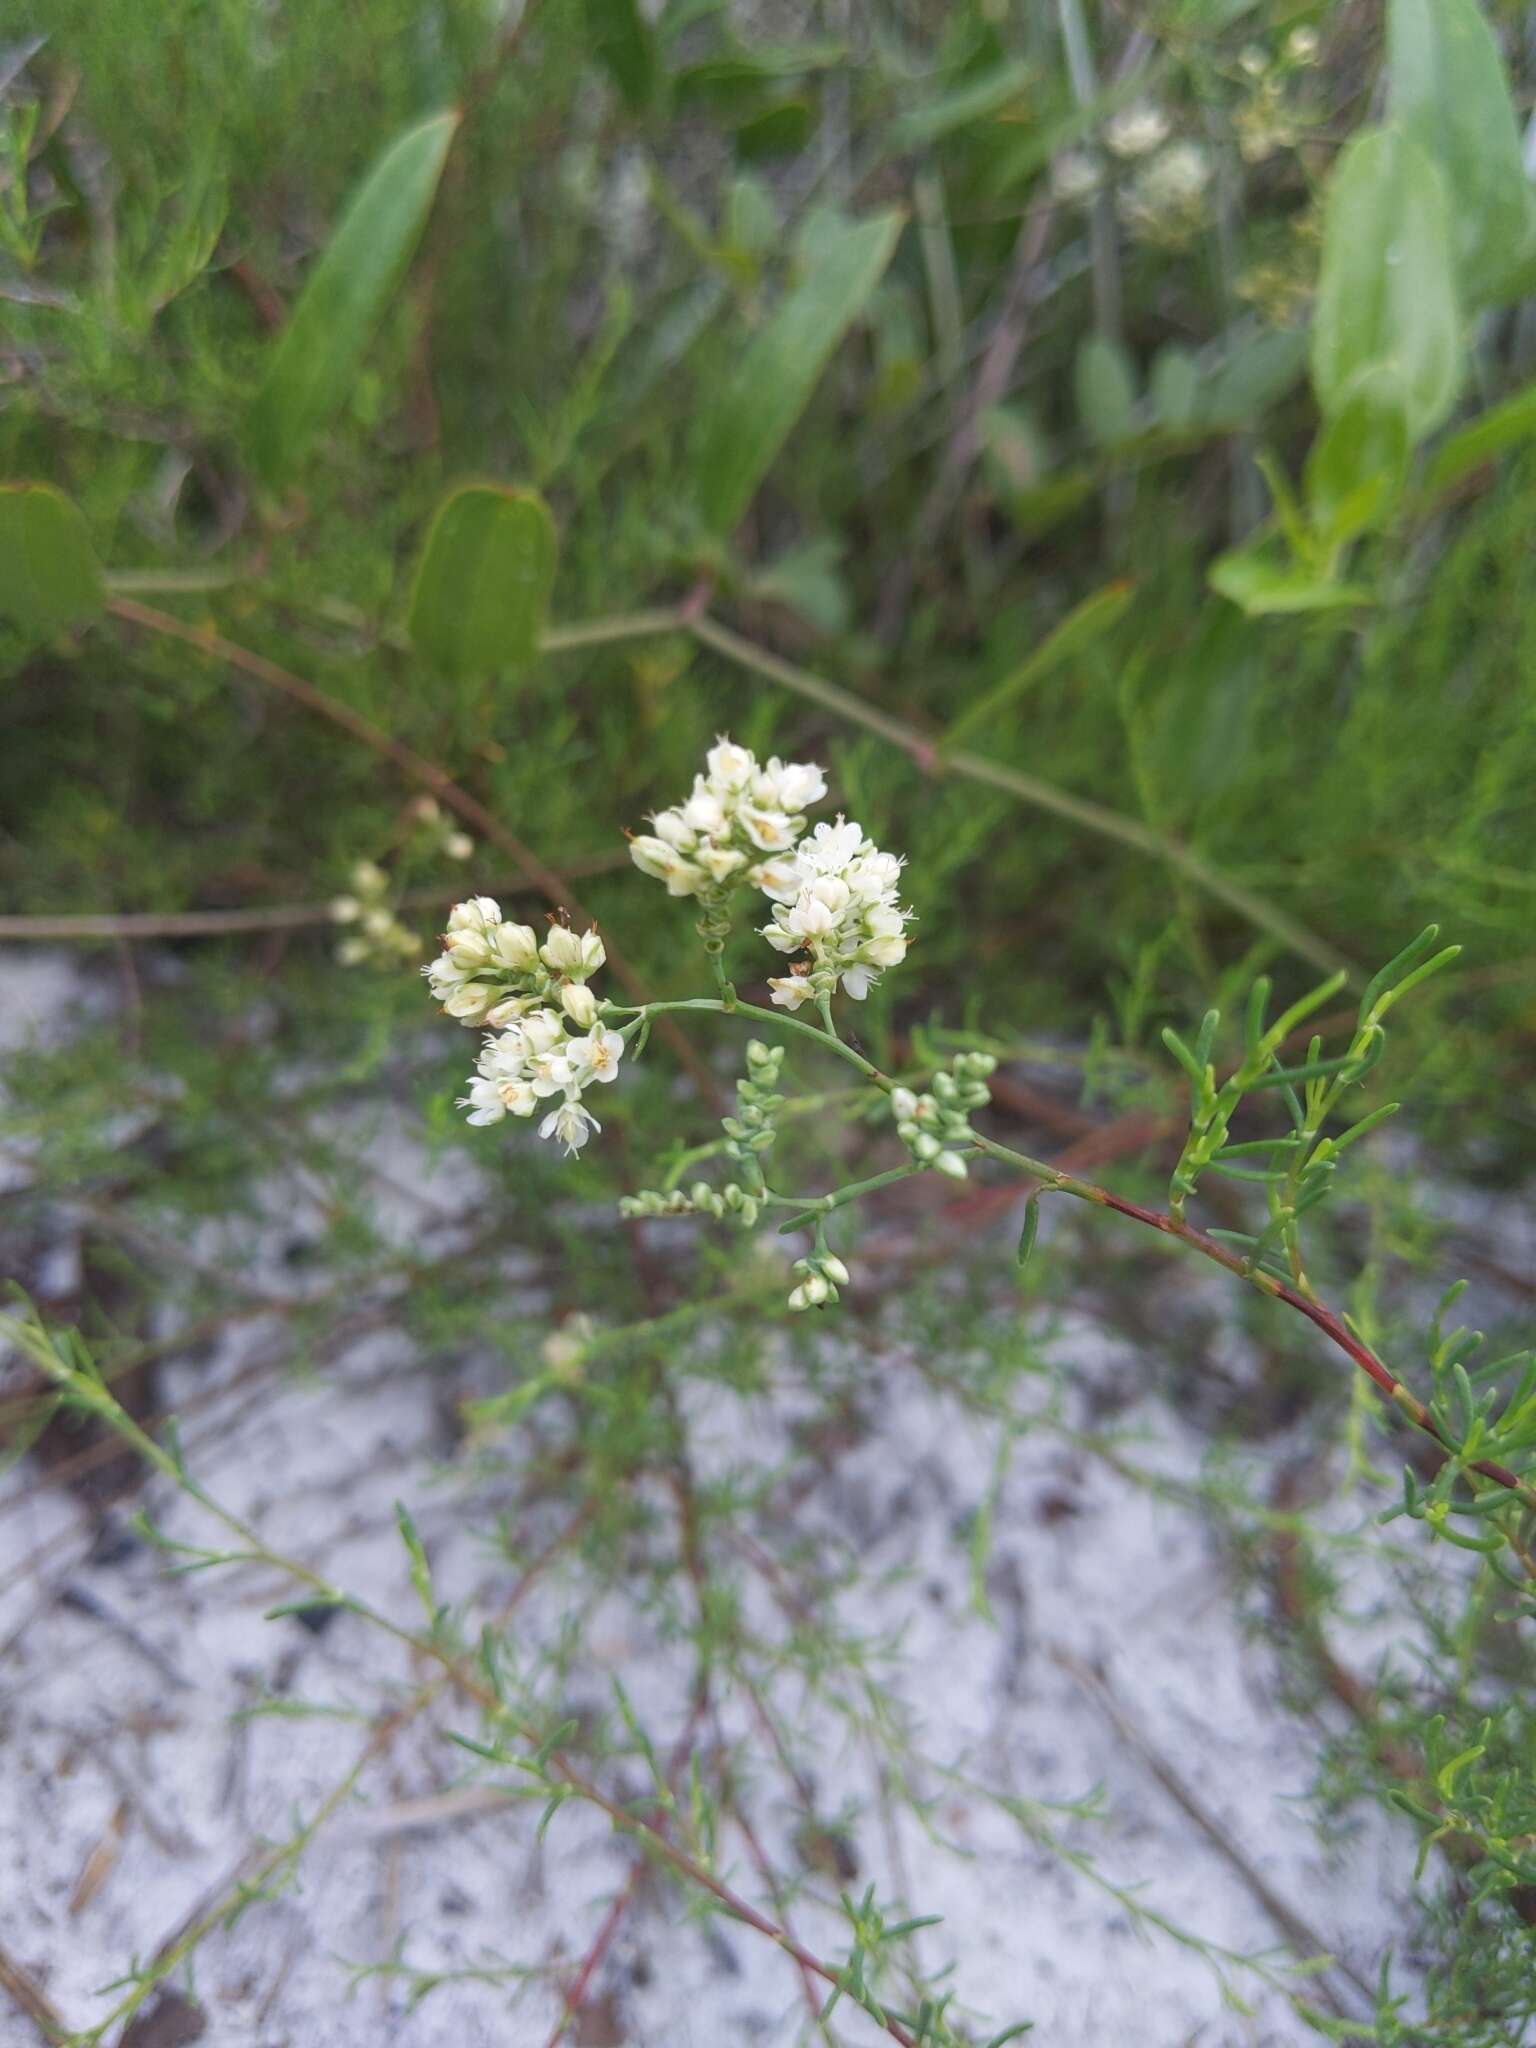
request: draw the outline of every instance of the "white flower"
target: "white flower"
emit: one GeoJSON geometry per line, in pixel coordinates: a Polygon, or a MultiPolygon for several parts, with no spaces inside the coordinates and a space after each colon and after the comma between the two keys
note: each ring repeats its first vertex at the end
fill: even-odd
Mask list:
{"type": "Polygon", "coordinates": [[[680,810],[683,824],[694,833],[712,837],[722,837],[728,829],[728,815],[723,803],[699,778],[695,784],[694,792],[680,810]]]}
{"type": "Polygon", "coordinates": [[[551,930],[548,938],[538,950],[538,956],[551,971],[579,980],[584,979],[603,965],[606,957],[602,941],[595,929],[579,935],[565,926],[555,925],[551,930]]]}
{"type": "Polygon", "coordinates": [[[782,978],[770,977],[768,983],[773,1003],[792,1011],[796,1010],[805,1002],[813,998],[815,993],[808,976],[791,976],[782,978]]]}
{"type": "Polygon", "coordinates": [[[495,899],[482,896],[468,899],[454,906],[447,919],[447,931],[452,932],[463,930],[484,930],[501,922],[501,910],[495,899]]]}
{"type": "Polygon", "coordinates": [[[1150,155],[1166,141],[1172,128],[1167,112],[1151,103],[1143,102],[1123,109],[1108,121],[1104,130],[1104,142],[1114,154],[1125,160],[1150,155]]]}
{"type": "Polygon", "coordinates": [[[540,1138],[557,1137],[572,1157],[581,1150],[591,1132],[602,1129],[596,1118],[575,1098],[568,1098],[559,1108],[546,1116],[539,1126],[540,1138]]]}
{"type": "Polygon", "coordinates": [[[354,864],[351,873],[352,885],[357,894],[364,897],[378,896],[387,889],[388,879],[383,869],[376,863],[369,860],[360,860],[354,864]]]}
{"type": "Polygon", "coordinates": [[[556,1012],[548,1008],[535,1011],[524,1018],[520,1027],[521,1037],[529,1052],[539,1054],[550,1052],[563,1041],[564,1035],[561,1019],[556,1012]]]}
{"type": "Polygon", "coordinates": [[[1102,181],[1099,166],[1092,156],[1082,150],[1070,150],[1053,159],[1050,176],[1052,191],[1058,199],[1066,203],[1081,201],[1093,193],[1102,181]]]}
{"type": "Polygon", "coordinates": [[[783,763],[776,757],[771,757],[761,779],[767,786],[780,809],[794,813],[802,812],[825,797],[827,788],[824,771],[817,763],[783,763]]]}
{"type": "Polygon", "coordinates": [[[489,958],[498,966],[514,973],[525,973],[534,966],[538,953],[535,934],[529,926],[499,921],[486,935],[489,958]]]}
{"type": "Polygon", "coordinates": [[[610,1083],[616,1078],[625,1047],[621,1034],[614,1029],[598,1027],[585,1036],[568,1040],[564,1049],[573,1084],[579,1088],[591,1081],[610,1083]]]}
{"type": "Polygon", "coordinates": [[[745,789],[757,771],[757,763],[751,751],[735,744],[722,735],[706,757],[710,784],[723,791],[738,792],[745,789]]]}
{"type": "Polygon", "coordinates": [[[332,899],[329,905],[329,915],[332,921],[338,923],[348,923],[357,921],[362,913],[362,906],[356,895],[342,894],[332,899]]]}
{"type": "MultiPolygon", "coordinates": [[[[681,897],[696,894],[705,877],[705,871],[691,861],[684,859],[674,846],[659,836],[640,835],[630,839],[631,859],[642,872],[665,883],[670,895],[681,897]]],[[[659,827],[662,820],[658,817],[655,821],[659,827]]]]}
{"type": "Polygon", "coordinates": [[[769,853],[783,851],[793,844],[795,836],[794,820],[780,811],[743,806],[738,815],[742,826],[755,847],[769,853]]]}
{"type": "Polygon", "coordinates": [[[443,843],[443,850],[446,856],[457,861],[467,860],[474,854],[475,842],[468,834],[460,831],[453,831],[448,834],[443,843]]]}

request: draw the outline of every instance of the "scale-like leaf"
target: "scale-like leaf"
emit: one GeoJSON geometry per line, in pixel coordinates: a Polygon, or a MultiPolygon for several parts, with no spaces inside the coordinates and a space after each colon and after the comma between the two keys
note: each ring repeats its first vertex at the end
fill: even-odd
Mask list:
{"type": "Polygon", "coordinates": [[[528,663],[536,653],[556,568],[557,540],[551,513],[537,492],[473,483],[454,490],[439,508],[428,534],[413,589],[408,626],[413,645],[437,667],[452,676],[484,675],[528,663]]]}
{"type": "Polygon", "coordinates": [[[47,484],[26,482],[0,486],[0,614],[27,642],[38,643],[100,611],[103,600],[101,571],[81,512],[67,496],[47,484]]]}
{"type": "Polygon", "coordinates": [[[806,224],[799,277],[743,351],[735,371],[709,408],[700,435],[697,470],[700,509],[709,527],[718,534],[730,531],[739,521],[806,406],[827,363],[868,300],[890,260],[903,223],[902,213],[892,210],[855,221],[828,210],[806,224]]]}
{"type": "Polygon", "coordinates": [[[307,283],[276,345],[248,422],[252,454],[266,482],[278,485],[290,475],[316,433],[341,409],[363,355],[420,238],[460,116],[452,110],[411,128],[392,143],[364,180],[307,283]]]}
{"type": "Polygon", "coordinates": [[[1463,375],[1463,353],[1449,210],[1442,173],[1424,149],[1399,128],[1385,128],[1358,139],[1341,154],[1326,194],[1322,260],[1312,334],[1311,366],[1314,389],[1325,415],[1342,411],[1361,375],[1385,369],[1395,375],[1411,442],[1417,443],[1443,421],[1454,403],[1463,375]]]}

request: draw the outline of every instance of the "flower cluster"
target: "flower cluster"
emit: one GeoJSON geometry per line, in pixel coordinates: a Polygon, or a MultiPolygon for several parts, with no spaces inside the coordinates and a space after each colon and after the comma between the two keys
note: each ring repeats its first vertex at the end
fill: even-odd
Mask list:
{"type": "Polygon", "coordinates": [[[541,1103],[559,1097],[538,1126],[540,1137],[555,1137],[574,1155],[600,1125],[581,1097],[590,1085],[614,1080],[625,1048],[623,1034],[600,1023],[601,1005],[587,983],[606,958],[596,930],[581,934],[555,924],[541,945],[530,927],[503,920],[495,899],[477,896],[455,906],[449,917],[441,955],[424,972],[447,1013],[468,1025],[490,1023],[467,1096],[459,1100],[471,1124],[490,1125],[508,1115],[531,1117],[541,1103]]]}
{"type": "Polygon", "coordinates": [[[349,928],[335,950],[340,965],[350,967],[369,963],[386,966],[400,959],[418,956],[423,948],[420,937],[399,921],[388,901],[389,878],[384,869],[370,859],[356,862],[350,873],[351,891],[333,898],[328,909],[333,923],[349,928]]]}
{"type": "Polygon", "coordinates": [[[977,1051],[958,1054],[949,1069],[934,1075],[930,1092],[919,1094],[903,1086],[891,1090],[890,1104],[898,1135],[915,1161],[959,1180],[968,1177],[965,1159],[953,1148],[971,1139],[968,1112],[985,1106],[991,1098],[985,1081],[997,1069],[995,1056],[977,1051]]]}
{"type": "Polygon", "coordinates": [[[631,857],[643,872],[664,882],[672,896],[709,898],[745,882],[766,889],[784,874],[783,857],[790,853],[805,826],[804,811],[827,794],[824,773],[815,763],[784,763],[774,756],[764,766],[751,751],[722,737],[706,757],[706,773],[696,776],[692,793],[686,802],[653,815],[651,833],[631,839],[631,857]]]}
{"type": "Polygon", "coordinates": [[[797,849],[788,871],[769,891],[778,905],[763,934],[780,952],[803,955],[789,976],[769,979],[773,1002],[792,1011],[808,1000],[828,1000],[839,984],[849,996],[862,1001],[883,968],[900,963],[908,948],[906,928],[912,913],[900,907],[897,894],[902,862],[875,847],[858,824],[838,818],[835,824],[822,823],[797,849]]]}
{"type": "Polygon", "coordinates": [[[836,1302],[839,1297],[839,1289],[849,1283],[850,1276],[844,1261],[820,1245],[814,1253],[796,1261],[792,1269],[800,1278],[788,1297],[787,1305],[791,1311],[798,1312],[836,1302]]]}
{"type": "Polygon", "coordinates": [[[581,935],[562,925],[553,926],[542,946],[531,927],[504,920],[496,899],[479,895],[458,904],[451,911],[442,940],[443,951],[424,971],[432,991],[448,1015],[469,1026],[486,1022],[498,1027],[539,1007],[558,1003],[572,1022],[585,1029],[596,1019],[598,1003],[585,983],[605,963],[605,948],[595,929],[581,935]]]}
{"type": "Polygon", "coordinates": [[[1181,246],[1203,227],[1208,216],[1208,193],[1216,170],[1210,153],[1198,140],[1175,140],[1148,159],[1119,196],[1119,210],[1126,228],[1141,240],[1170,247],[1181,246]]]}

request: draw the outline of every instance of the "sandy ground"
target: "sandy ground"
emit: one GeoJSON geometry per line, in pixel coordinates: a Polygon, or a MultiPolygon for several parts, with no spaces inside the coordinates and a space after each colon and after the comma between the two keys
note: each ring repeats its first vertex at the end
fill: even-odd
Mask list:
{"type": "MultiPolygon", "coordinates": [[[[952,1958],[962,2003],[991,2029],[1029,2018],[1041,2043],[1282,2044],[1314,2039],[1281,1996],[1235,1965],[1228,1979],[1252,2009],[1231,2006],[1209,1958],[1132,1911],[969,1784],[1047,1805],[1102,1791],[1100,1817],[1043,1816],[1062,1842],[1175,1926],[1238,1954],[1320,1948],[1338,1959],[1319,1987],[1359,2015],[1412,1873],[1411,1833],[1375,1819],[1322,1845],[1305,1801],[1318,1733],[1282,1707],[1273,1653],[1239,1616],[1224,1557],[1199,1506],[1132,1485],[1049,1427],[1018,1437],[997,1500],[986,1580],[990,1619],[975,1612],[968,1531],[995,1473],[998,1440],[912,1371],[893,1323],[861,1437],[765,1542],[812,1542],[835,1570],[856,1557],[865,1591],[828,1594],[866,1637],[900,1637],[882,1689],[911,1718],[926,1833],[840,1717],[788,1679],[776,1693],[823,1816],[858,1807],[845,1881],[896,1909],[943,1916],[914,1939],[925,1970],[952,1958]]],[[[385,1707],[407,1701],[431,1673],[357,1617],[262,1619],[289,1590],[263,1569],[174,1577],[147,1543],[101,1540],[81,1502],[22,1463],[0,1478],[0,1949],[75,2028],[98,2020],[131,1959],[155,1955],[336,1789],[385,1707]],[[258,1701],[327,1705],[324,1719],[249,1713],[258,1701]]],[[[560,1992],[635,1869],[634,1852],[595,1815],[569,1807],[538,1844],[535,1811],[500,1796],[506,1779],[443,1738],[474,1720],[448,1695],[397,1730],[307,1849],[295,1884],[202,1944],[191,1989],[219,2048],[456,2048],[548,2042],[561,2015],[560,1992]],[[398,1960],[450,1978],[411,2009],[409,1981],[386,1972],[353,1985],[349,1968],[398,1960]],[[511,1962],[535,1971],[522,1988],[453,1975],[511,1962]]],[[[252,1372],[276,1340],[258,1319],[223,1338],[211,1357],[175,1368],[170,1393],[200,1397],[184,1432],[191,1469],[270,1541],[416,1626],[392,1504],[408,1499],[432,1555],[439,1594],[481,1618],[495,1613],[517,1578],[484,1537],[517,1474],[471,1475],[443,1428],[442,1380],[390,1333],[363,1333],[316,1376],[252,1372]]],[[[568,2040],[580,2048],[784,2048],[815,2037],[796,1968],[750,1928],[697,1914],[670,1883],[638,1880],[568,2040]]],[[[664,1753],[686,1720],[690,1649],[612,1599],[583,1612],[562,1708],[604,1712],[617,1676],[664,1753]]],[[[790,1455],[801,1393],[754,1399],[693,1383],[685,1393],[700,1481],[790,1455]]],[[[710,1728],[758,1773],[752,1809],[768,1862],[797,1868],[795,1805],[741,1702],[729,1699],[710,1728]]],[[[1175,1481],[1196,1478],[1210,1447],[1202,1434],[1148,1398],[1116,1418],[1126,1457],[1175,1481]]],[[[1063,1420],[1083,1424],[1097,1384],[1124,1383],[1134,1361],[1089,1323],[1070,1319],[1047,1342],[1072,1384],[1063,1420]]],[[[2,966],[10,1038],[49,1014],[67,970],[28,957],[2,966]]],[[[518,1609],[515,1655],[556,1637],[573,1612],[572,1567],[556,1563],[518,1609]]],[[[1388,1537],[1335,1561],[1383,1640],[1393,1631],[1388,1537]]],[[[821,1954],[846,1949],[823,1875],[791,1910],[799,1939],[821,1954]]],[[[211,1533],[196,1507],[156,1483],[144,1501],[165,1532],[202,1543],[211,1533]]],[[[754,1904],[768,1903],[748,1843],[724,1827],[719,1872],[754,1904]]],[[[390,1170],[442,1201],[454,1197],[395,1141],[390,1170]]],[[[0,1993],[0,2043],[41,2037],[0,1993]]],[[[518,1528],[529,1555],[559,1526],[558,1504],[518,1528]]],[[[845,2004],[834,2026],[849,2047],[882,2037],[845,2004]]],[[[171,2013],[132,2048],[175,2048],[171,2013]]]]}

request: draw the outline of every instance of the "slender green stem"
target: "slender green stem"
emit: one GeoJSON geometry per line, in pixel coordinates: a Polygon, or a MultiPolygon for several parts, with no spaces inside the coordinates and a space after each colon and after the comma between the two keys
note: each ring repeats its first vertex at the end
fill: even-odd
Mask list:
{"type": "Polygon", "coordinates": [[[928,1165],[914,1161],[848,1185],[828,1195],[807,1198],[772,1196],[772,1201],[792,1207],[798,1212],[779,1226],[780,1235],[791,1232],[877,1190],[928,1171],[928,1165]]]}
{"type": "Polygon", "coordinates": [[[539,650],[542,655],[569,652],[634,638],[655,637],[678,630],[683,621],[676,607],[643,610],[627,614],[618,614],[575,625],[549,628],[540,636],[539,650]]]}
{"type": "Polygon", "coordinates": [[[1345,969],[1355,985],[1363,981],[1356,968],[1337,949],[1268,900],[1225,876],[1182,843],[1090,799],[1079,797],[1023,772],[961,749],[938,756],[934,743],[914,727],[877,709],[851,692],[752,643],[704,614],[685,623],[695,638],[721,655],[883,738],[938,772],[951,772],[999,789],[1022,801],[1166,863],[1187,880],[1302,957],[1329,970],[1345,969]]]}
{"type": "Polygon", "coordinates": [[[895,1084],[877,1068],[840,1039],[785,1012],[735,999],[694,998],[653,1002],[618,1012],[646,1016],[689,1011],[699,1011],[751,1017],[775,1028],[796,1033],[842,1058],[859,1070],[873,1085],[887,1091],[895,1084]]]}

